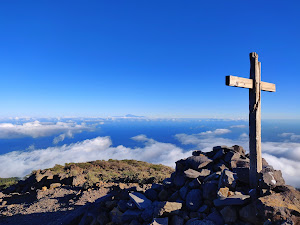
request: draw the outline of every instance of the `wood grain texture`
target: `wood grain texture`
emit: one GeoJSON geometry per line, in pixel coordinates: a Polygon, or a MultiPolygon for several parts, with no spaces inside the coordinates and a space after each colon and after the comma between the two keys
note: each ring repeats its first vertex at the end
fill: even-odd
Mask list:
{"type": "MultiPolygon", "coordinates": [[[[231,76],[226,76],[226,85],[229,86],[239,87],[243,88],[247,88],[252,89],[253,87],[253,80],[251,79],[234,76],[229,75],[231,76]]],[[[276,90],[276,88],[275,84],[266,82],[261,82],[261,89],[262,91],[275,92],[276,90]]]]}
{"type": "Polygon", "coordinates": [[[258,188],[258,174],[262,168],[261,145],[261,86],[260,88],[261,81],[260,64],[258,61],[258,55],[255,53],[250,53],[250,77],[253,81],[254,86],[249,91],[249,139],[250,161],[250,184],[251,188],[258,188]]]}

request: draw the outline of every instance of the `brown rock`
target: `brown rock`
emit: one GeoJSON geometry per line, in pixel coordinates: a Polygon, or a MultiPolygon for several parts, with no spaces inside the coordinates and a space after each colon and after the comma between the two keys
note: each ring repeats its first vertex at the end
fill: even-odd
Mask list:
{"type": "Polygon", "coordinates": [[[72,185],[75,186],[81,186],[85,183],[86,179],[85,179],[84,175],[77,175],[79,176],[74,176],[72,180],[72,185]]]}
{"type": "Polygon", "coordinates": [[[269,195],[267,196],[261,197],[254,202],[242,208],[239,212],[240,218],[247,222],[258,224],[262,224],[269,219],[273,222],[280,221],[285,221],[286,219],[290,219],[296,224],[300,224],[300,192],[289,186],[286,186],[287,190],[283,192],[269,195]]]}
{"type": "Polygon", "coordinates": [[[204,155],[200,155],[198,156],[192,156],[187,158],[186,161],[188,167],[193,169],[196,170],[200,169],[204,167],[211,162],[213,161],[204,155]]]}
{"type": "Polygon", "coordinates": [[[245,151],[242,146],[241,146],[236,145],[232,146],[234,151],[238,152],[240,155],[245,156],[245,151]]]}
{"type": "Polygon", "coordinates": [[[62,185],[59,183],[53,183],[51,184],[50,185],[50,189],[52,189],[60,187],[62,185]]]}
{"type": "Polygon", "coordinates": [[[167,216],[171,214],[171,215],[178,214],[179,211],[182,207],[182,203],[176,202],[170,202],[166,201],[168,202],[158,202],[155,207],[154,210],[154,214],[156,217],[167,216]]]}
{"type": "Polygon", "coordinates": [[[280,186],[285,184],[285,182],[282,176],[282,174],[280,170],[274,170],[270,168],[264,168],[260,173],[260,177],[259,184],[261,188],[270,189],[272,189],[276,187],[276,186],[280,186]]]}
{"type": "Polygon", "coordinates": [[[46,185],[45,187],[44,185],[41,190],[44,191],[48,190],[47,189],[46,185]]]}
{"type": "Polygon", "coordinates": [[[194,179],[200,176],[201,174],[201,173],[197,171],[192,169],[187,169],[189,170],[184,171],[184,174],[187,178],[194,179]]]}
{"type": "Polygon", "coordinates": [[[219,198],[224,198],[228,197],[229,188],[227,187],[223,187],[225,188],[220,188],[217,194],[219,198]]]}

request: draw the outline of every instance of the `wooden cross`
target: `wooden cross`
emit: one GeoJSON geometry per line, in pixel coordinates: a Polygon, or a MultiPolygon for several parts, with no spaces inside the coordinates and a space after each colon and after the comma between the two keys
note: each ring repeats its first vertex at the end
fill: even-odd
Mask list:
{"type": "Polygon", "coordinates": [[[276,92],[275,84],[264,82],[261,81],[261,62],[258,61],[258,57],[257,53],[253,52],[249,54],[250,56],[250,79],[233,76],[226,76],[226,85],[236,87],[249,88],[249,139],[250,161],[250,172],[249,176],[250,180],[250,188],[258,188],[258,174],[262,169],[261,144],[261,90],[263,91],[276,92]]]}

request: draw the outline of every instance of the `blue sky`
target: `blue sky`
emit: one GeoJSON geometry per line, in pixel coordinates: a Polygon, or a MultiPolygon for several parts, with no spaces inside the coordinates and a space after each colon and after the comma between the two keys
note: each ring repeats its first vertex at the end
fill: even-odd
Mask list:
{"type": "Polygon", "coordinates": [[[256,51],[262,64],[262,80],[277,84],[277,93],[262,93],[262,117],[267,118],[300,119],[300,105],[298,88],[300,80],[300,41],[300,3],[296,1],[134,1],[0,1],[0,70],[1,78],[0,99],[1,109],[0,116],[109,116],[131,114],[159,117],[189,117],[248,118],[248,90],[225,86],[225,75],[249,77],[249,52],[256,51]]]}

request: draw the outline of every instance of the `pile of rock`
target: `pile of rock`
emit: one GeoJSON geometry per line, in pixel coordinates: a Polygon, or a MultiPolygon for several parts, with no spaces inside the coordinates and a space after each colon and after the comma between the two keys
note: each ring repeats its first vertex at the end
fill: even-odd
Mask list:
{"type": "Polygon", "coordinates": [[[133,188],[120,190],[93,204],[83,213],[73,220],[71,224],[91,224],[96,225],[113,224],[136,225],[144,224],[181,225],[199,225],[203,224],[212,225],[235,224],[300,224],[300,193],[292,187],[285,184],[280,171],[275,170],[263,159],[263,169],[260,174],[259,189],[249,189],[249,157],[241,146],[228,147],[224,146],[217,146],[210,152],[195,151],[191,157],[177,161],[175,172],[161,184],[154,184],[148,190],[133,188]]]}
{"type": "Polygon", "coordinates": [[[20,180],[17,184],[13,185],[3,191],[6,193],[11,193],[16,192],[21,193],[32,192],[36,192],[39,190],[44,190],[56,188],[61,186],[62,185],[68,185],[76,187],[82,187],[83,185],[86,181],[85,177],[82,174],[74,176],[64,173],[55,174],[54,175],[52,171],[45,169],[47,170],[39,170],[32,172],[32,173],[28,178],[24,180],[20,180]]]}

